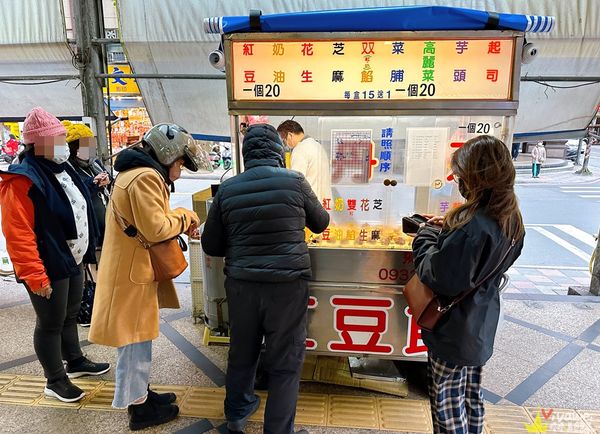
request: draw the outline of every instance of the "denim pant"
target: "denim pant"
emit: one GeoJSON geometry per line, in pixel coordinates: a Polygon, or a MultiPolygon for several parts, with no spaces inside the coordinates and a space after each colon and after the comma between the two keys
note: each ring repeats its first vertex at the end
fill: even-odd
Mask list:
{"type": "Polygon", "coordinates": [[[147,392],[151,367],[152,351],[152,341],[143,341],[145,342],[136,343],[117,348],[117,359],[115,391],[112,406],[118,409],[122,409],[126,408],[134,402],[146,396],[147,392]]]}
{"type": "Polygon", "coordinates": [[[304,358],[307,321],[308,295],[308,283],[304,280],[281,283],[268,283],[248,282],[227,278],[225,284],[228,300],[230,320],[230,339],[226,383],[225,415],[228,421],[238,421],[245,418],[256,403],[254,392],[254,380],[262,342],[264,336],[266,348],[263,359],[268,378],[268,396],[265,410],[264,425],[264,434],[290,434],[294,432],[294,423],[299,386],[300,375],[304,358]]]}
{"type": "Polygon", "coordinates": [[[83,355],[80,346],[76,321],[82,299],[84,273],[81,264],[79,275],[66,279],[50,282],[53,291],[49,299],[35,294],[28,289],[28,293],[36,315],[36,324],[34,332],[34,349],[43,368],[45,376],[50,383],[66,376],[62,360],[69,362],[78,359],[83,355]]]}

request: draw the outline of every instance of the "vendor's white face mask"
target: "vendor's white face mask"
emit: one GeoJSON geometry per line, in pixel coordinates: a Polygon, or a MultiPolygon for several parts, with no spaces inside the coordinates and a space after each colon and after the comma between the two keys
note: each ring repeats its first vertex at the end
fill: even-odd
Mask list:
{"type": "Polygon", "coordinates": [[[65,163],[68,159],[70,155],[70,151],[68,146],[69,145],[66,144],[62,145],[55,145],[54,148],[54,153],[52,159],[52,161],[58,164],[60,164],[65,163]]]}

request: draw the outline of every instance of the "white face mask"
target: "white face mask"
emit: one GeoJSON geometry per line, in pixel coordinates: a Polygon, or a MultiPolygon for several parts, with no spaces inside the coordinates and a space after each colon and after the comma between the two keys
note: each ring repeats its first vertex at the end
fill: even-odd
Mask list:
{"type": "Polygon", "coordinates": [[[64,144],[66,145],[55,145],[54,148],[54,155],[52,159],[52,161],[58,164],[60,164],[65,163],[68,159],[70,155],[70,151],[68,145],[64,144]]]}

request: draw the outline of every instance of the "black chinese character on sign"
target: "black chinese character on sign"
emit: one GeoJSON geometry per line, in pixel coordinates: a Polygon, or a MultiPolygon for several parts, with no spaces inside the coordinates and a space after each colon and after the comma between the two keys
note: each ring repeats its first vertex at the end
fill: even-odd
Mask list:
{"type": "Polygon", "coordinates": [[[418,85],[416,84],[412,84],[408,86],[408,96],[410,97],[414,97],[418,96],[418,85]]]}
{"type": "Polygon", "coordinates": [[[345,55],[344,50],[345,46],[344,42],[336,42],[334,43],[333,44],[333,55],[345,55]]]}
{"type": "Polygon", "coordinates": [[[374,199],[374,204],[373,209],[376,210],[382,210],[382,199],[374,199]]]}
{"type": "Polygon", "coordinates": [[[255,85],[254,90],[255,97],[263,97],[264,95],[264,86],[260,84],[256,84],[258,85],[255,85]]]}
{"type": "Polygon", "coordinates": [[[344,71],[340,70],[335,70],[337,71],[332,71],[332,82],[343,82],[344,80],[344,76],[343,78],[344,71]]]}
{"type": "Polygon", "coordinates": [[[467,127],[467,129],[468,133],[473,134],[476,132],[476,123],[469,123],[467,127]]]}
{"type": "Polygon", "coordinates": [[[404,42],[393,42],[392,45],[392,54],[404,54],[404,42]]]}

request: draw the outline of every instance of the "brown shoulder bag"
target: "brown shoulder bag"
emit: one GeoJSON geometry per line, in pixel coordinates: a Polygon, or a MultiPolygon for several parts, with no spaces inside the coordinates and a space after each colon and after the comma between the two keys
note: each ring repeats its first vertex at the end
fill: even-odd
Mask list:
{"type": "Polygon", "coordinates": [[[171,239],[161,242],[153,244],[149,243],[134,226],[130,224],[119,214],[111,202],[111,207],[116,218],[125,234],[130,237],[134,237],[140,242],[141,246],[149,252],[152,266],[154,271],[154,281],[159,282],[167,281],[178,277],[187,268],[188,264],[183,253],[187,249],[187,245],[181,236],[177,236],[171,239]]]}
{"type": "Polygon", "coordinates": [[[437,295],[425,284],[420,280],[416,272],[407,283],[403,291],[403,294],[411,311],[413,317],[421,328],[432,332],[441,319],[450,309],[476,290],[486,281],[496,273],[514,246],[516,242],[513,238],[510,246],[496,267],[483,279],[478,282],[472,289],[467,291],[453,299],[448,305],[443,306],[437,295]]]}

